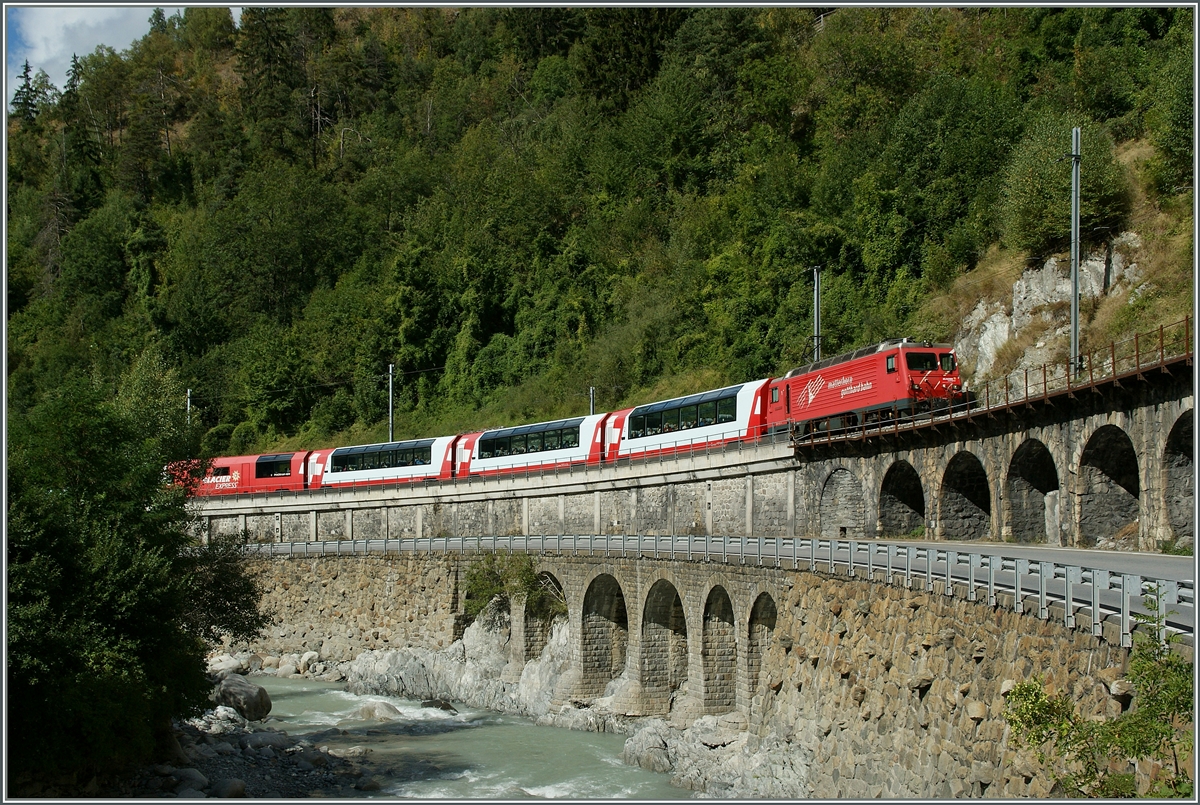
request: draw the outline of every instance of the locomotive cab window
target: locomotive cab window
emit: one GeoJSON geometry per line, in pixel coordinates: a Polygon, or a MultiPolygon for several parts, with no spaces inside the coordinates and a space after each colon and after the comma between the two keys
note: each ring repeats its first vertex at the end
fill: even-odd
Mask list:
{"type": "Polygon", "coordinates": [[[886,373],[892,373],[896,372],[896,366],[895,355],[888,355],[886,361],[886,373]]]}
{"type": "Polygon", "coordinates": [[[951,372],[955,370],[956,366],[954,355],[950,353],[943,353],[939,356],[940,358],[941,368],[943,372],[951,372]]]}
{"type": "Polygon", "coordinates": [[[771,403],[778,403],[780,395],[778,386],[771,389],[771,403]]]}
{"type": "Polygon", "coordinates": [[[261,457],[256,461],[255,474],[256,478],[264,478],[287,477],[291,475],[291,454],[282,456],[267,456],[261,457]]]}
{"type": "Polygon", "coordinates": [[[910,352],[906,354],[906,364],[909,371],[926,372],[938,370],[938,363],[936,353],[914,352],[910,352]]]}

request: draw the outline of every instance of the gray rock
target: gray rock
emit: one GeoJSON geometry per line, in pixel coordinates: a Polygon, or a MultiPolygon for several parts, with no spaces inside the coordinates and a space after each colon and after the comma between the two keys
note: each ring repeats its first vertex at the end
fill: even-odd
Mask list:
{"type": "Polygon", "coordinates": [[[246,797],[246,791],[245,784],[242,780],[235,778],[227,778],[216,781],[212,786],[209,793],[212,798],[242,798],[246,797]]]}
{"type": "Polygon", "coordinates": [[[192,788],[198,790],[202,790],[208,787],[209,783],[208,779],[199,770],[192,768],[184,768],[176,771],[171,775],[180,781],[176,787],[177,794],[181,789],[188,788],[192,788]]]}
{"type": "Polygon", "coordinates": [[[176,798],[185,799],[203,799],[207,796],[202,792],[192,788],[184,788],[176,792],[176,798]]]}
{"type": "Polygon", "coordinates": [[[273,731],[263,731],[243,735],[240,741],[241,747],[256,750],[269,746],[278,749],[288,749],[297,742],[285,733],[273,731]]]}
{"type": "Polygon", "coordinates": [[[377,720],[382,721],[398,719],[402,717],[401,711],[393,705],[387,702],[378,701],[365,703],[359,710],[359,717],[364,720],[377,720]]]}
{"type": "Polygon", "coordinates": [[[260,720],[269,714],[272,707],[270,697],[266,690],[241,676],[234,675],[226,677],[214,691],[212,699],[220,704],[232,707],[243,717],[250,721],[260,720]]]}

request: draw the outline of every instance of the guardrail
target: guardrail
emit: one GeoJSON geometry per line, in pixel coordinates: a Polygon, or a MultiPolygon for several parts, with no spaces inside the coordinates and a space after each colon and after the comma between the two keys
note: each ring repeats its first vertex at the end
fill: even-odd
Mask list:
{"type": "Polygon", "coordinates": [[[811,538],[752,538],[700,536],[570,535],[562,536],[496,536],[345,540],[292,543],[248,543],[248,551],[275,556],[347,556],[396,553],[461,554],[487,552],[523,552],[658,558],[745,564],[749,560],[779,568],[790,562],[791,568],[857,577],[861,571],[872,582],[882,574],[886,583],[902,583],[905,588],[935,593],[935,582],[940,582],[943,596],[954,597],[960,587],[969,601],[985,600],[990,607],[999,606],[999,594],[1012,595],[1011,610],[1023,613],[1027,601],[1036,600],[1036,617],[1048,621],[1052,607],[1060,609],[1063,625],[1075,629],[1077,615],[1086,613],[1094,636],[1102,636],[1105,620],[1114,621],[1121,646],[1130,647],[1137,614],[1149,614],[1145,599],[1153,595],[1162,613],[1174,613],[1163,620],[1162,640],[1168,631],[1191,638],[1194,630],[1194,581],[1151,578],[1087,566],[937,547],[866,541],[811,538]],[[1181,617],[1176,607],[1186,608],[1181,617]]]}
{"type": "Polygon", "coordinates": [[[857,423],[846,427],[803,435],[797,434],[792,442],[800,447],[864,438],[871,435],[895,433],[933,424],[960,420],[1012,407],[1044,401],[1056,395],[1090,389],[1107,382],[1118,382],[1123,378],[1141,378],[1143,373],[1183,359],[1190,359],[1193,354],[1191,319],[1188,315],[1181,321],[1161,326],[1154,333],[1136,334],[1131,338],[1112,342],[1107,346],[1082,353],[1075,362],[1074,372],[1070,361],[1047,363],[1036,369],[1009,374],[971,389],[970,398],[960,403],[913,415],[895,411],[885,421],[857,423]]]}

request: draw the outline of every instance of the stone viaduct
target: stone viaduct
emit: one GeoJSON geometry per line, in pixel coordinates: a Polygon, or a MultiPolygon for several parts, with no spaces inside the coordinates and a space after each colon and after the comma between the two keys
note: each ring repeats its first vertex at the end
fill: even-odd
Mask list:
{"type": "Polygon", "coordinates": [[[710,535],[715,536],[889,538],[921,535],[934,540],[977,540],[1154,551],[1168,540],[1190,545],[1194,533],[1193,386],[1190,358],[1128,378],[1117,379],[903,430],[819,444],[793,446],[784,434],[760,442],[661,459],[526,476],[458,479],[452,482],[205,499],[199,512],[206,532],[249,532],[256,541],[286,541],[512,535],[710,535]]]}
{"type": "MultiPolygon", "coordinates": [[[[1189,544],[1193,536],[1193,384],[1189,359],[1156,370],[888,433],[797,445],[782,438],[681,456],[542,475],[464,479],[442,484],[346,489],[206,499],[197,514],[205,534],[247,532],[259,542],[392,541],[384,555],[260,560],[280,616],[258,650],[293,651],[299,642],[333,660],[350,659],[360,650],[449,643],[462,633],[462,557],[438,555],[432,540],[517,535],[621,535],[872,538],[923,535],[936,541],[1003,542],[1150,551],[1169,539],[1189,544]]],[[[954,796],[970,794],[1047,795],[1003,746],[1003,682],[1038,674],[1057,690],[1070,690],[1089,713],[1113,715],[1129,703],[1115,692],[1126,654],[1109,635],[1092,637],[1090,612],[1079,611],[1075,630],[1056,622],[1011,609],[1012,596],[992,607],[949,594],[942,583],[920,589],[770,566],[657,558],[642,550],[631,557],[548,552],[535,557],[538,573],[566,599],[571,638],[571,666],[557,686],[554,705],[588,707],[601,698],[618,714],[663,716],[684,723],[704,714],[737,713],[751,732],[797,742],[812,753],[816,796],[954,796]]],[[[542,651],[550,623],[519,600],[512,604],[509,683],[542,651]]]]}

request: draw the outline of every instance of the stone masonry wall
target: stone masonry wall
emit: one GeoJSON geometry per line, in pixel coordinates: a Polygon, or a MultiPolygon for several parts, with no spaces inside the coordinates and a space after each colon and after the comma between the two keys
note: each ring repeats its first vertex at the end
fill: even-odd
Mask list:
{"type": "Polygon", "coordinates": [[[273,618],[260,639],[249,646],[252,651],[277,654],[313,650],[319,652],[322,660],[349,661],[365,650],[396,648],[412,645],[434,648],[447,646],[461,634],[461,620],[458,602],[458,558],[408,554],[397,557],[331,557],[304,559],[251,559],[251,567],[265,586],[264,605],[273,618]]]}
{"type": "Polygon", "coordinates": [[[937,585],[932,593],[910,591],[898,586],[792,572],[792,588],[782,598],[773,642],[764,659],[751,727],[761,739],[771,737],[802,746],[814,754],[808,780],[815,798],[857,798],[1046,797],[1051,784],[1028,755],[1007,748],[1008,730],[1002,717],[1006,684],[1040,676],[1051,693],[1068,692],[1084,715],[1116,715],[1122,707],[1105,686],[1118,677],[1127,652],[1091,636],[1003,608],[942,596],[937,585]]]}

